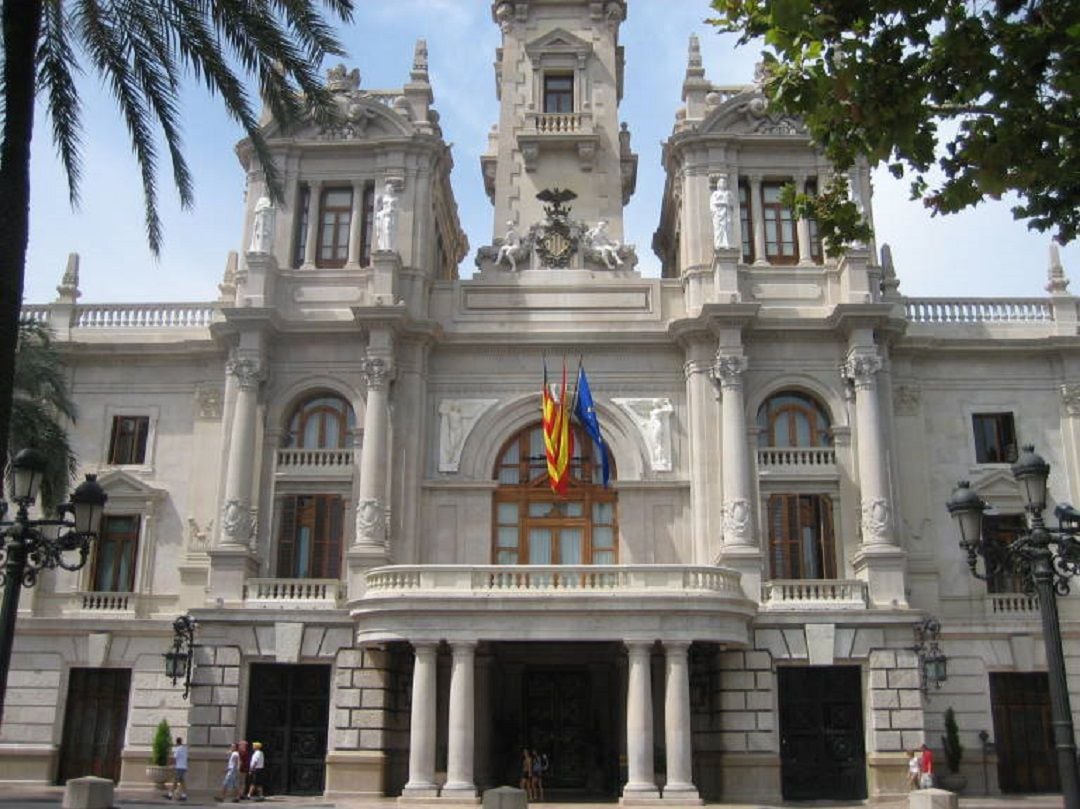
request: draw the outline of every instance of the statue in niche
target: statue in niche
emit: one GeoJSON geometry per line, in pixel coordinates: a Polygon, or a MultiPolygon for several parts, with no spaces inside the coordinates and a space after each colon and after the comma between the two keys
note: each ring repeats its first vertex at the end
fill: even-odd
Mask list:
{"type": "Polygon", "coordinates": [[[254,214],[251,242],[249,248],[249,252],[267,254],[271,253],[275,234],[276,210],[269,197],[263,196],[257,202],[254,214]]]}
{"type": "Polygon", "coordinates": [[[384,187],[384,191],[380,198],[374,217],[375,239],[376,250],[383,251],[396,251],[396,236],[398,213],[397,203],[398,199],[393,182],[387,182],[384,187]]]}
{"type": "Polygon", "coordinates": [[[714,248],[718,250],[731,248],[731,225],[733,205],[733,197],[731,192],[728,188],[726,176],[720,175],[716,180],[713,191],[710,197],[710,210],[712,214],[712,219],[714,235],[714,248]]]}
{"type": "Polygon", "coordinates": [[[607,233],[607,221],[602,219],[585,233],[585,240],[586,246],[597,252],[600,259],[608,269],[614,269],[618,266],[622,266],[623,262],[618,252],[621,245],[607,233]]]}

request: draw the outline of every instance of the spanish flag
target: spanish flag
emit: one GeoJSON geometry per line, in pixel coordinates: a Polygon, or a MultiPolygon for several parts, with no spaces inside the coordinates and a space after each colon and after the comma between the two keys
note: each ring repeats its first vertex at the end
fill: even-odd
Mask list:
{"type": "Polygon", "coordinates": [[[564,358],[561,390],[558,400],[553,396],[548,384],[546,362],[545,358],[542,397],[542,421],[549,481],[553,492],[565,495],[569,481],[571,461],[573,454],[573,432],[570,427],[570,412],[567,402],[567,372],[564,358]]]}

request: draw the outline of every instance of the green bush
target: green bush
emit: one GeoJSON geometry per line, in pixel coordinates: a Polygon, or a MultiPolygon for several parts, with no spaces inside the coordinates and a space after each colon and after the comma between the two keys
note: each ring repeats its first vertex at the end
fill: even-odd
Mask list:
{"type": "Polygon", "coordinates": [[[945,734],[942,738],[946,762],[950,772],[958,773],[963,754],[963,747],[960,742],[958,726],[953,708],[949,707],[944,714],[945,726],[945,734]]]}
{"type": "Polygon", "coordinates": [[[152,742],[151,764],[158,766],[164,766],[168,764],[169,755],[171,750],[171,730],[167,720],[162,719],[157,726],[152,742]]]}

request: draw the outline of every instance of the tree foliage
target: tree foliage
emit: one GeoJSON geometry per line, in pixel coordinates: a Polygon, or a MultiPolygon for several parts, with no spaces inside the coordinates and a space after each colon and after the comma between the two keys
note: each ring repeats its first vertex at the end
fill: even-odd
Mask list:
{"type": "Polygon", "coordinates": [[[161,719],[156,727],[151,746],[151,764],[155,766],[167,766],[172,744],[171,729],[167,720],[161,719]]]}
{"type": "Polygon", "coordinates": [[[66,499],[68,485],[76,470],[77,461],[68,439],[67,425],[76,419],[76,407],[70,395],[66,370],[47,327],[37,322],[24,320],[20,323],[15,365],[15,375],[12,407],[10,447],[13,455],[30,446],[44,454],[47,463],[46,472],[42,484],[42,502],[48,508],[66,499]]]}
{"type": "MultiPolygon", "coordinates": [[[[840,170],[848,169],[861,154],[873,163],[884,162],[895,177],[910,177],[912,198],[921,199],[933,214],[952,213],[1013,191],[1019,199],[1012,215],[1037,231],[1051,231],[1063,245],[1077,236],[1080,224],[1080,0],[713,0],[715,26],[739,34],[741,45],[761,38],[765,45],[765,92],[773,105],[804,120],[813,139],[840,170]]],[[[820,223],[849,239],[857,238],[836,201],[815,202],[799,195],[797,204],[813,206],[820,223]]],[[[836,186],[824,188],[839,200],[836,186]]]]}

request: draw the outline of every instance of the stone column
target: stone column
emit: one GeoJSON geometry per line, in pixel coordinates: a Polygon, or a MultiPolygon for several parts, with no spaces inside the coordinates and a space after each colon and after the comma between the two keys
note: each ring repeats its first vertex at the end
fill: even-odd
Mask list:
{"type": "Polygon", "coordinates": [[[492,702],[494,698],[492,680],[492,657],[490,652],[481,651],[477,656],[475,665],[476,691],[479,696],[476,707],[476,735],[474,773],[477,786],[481,791],[496,786],[498,782],[494,780],[491,770],[492,724],[492,702]]]}
{"type": "MultiPolygon", "coordinates": [[[[812,263],[810,231],[809,220],[804,217],[800,217],[796,221],[797,242],[799,255],[799,263],[804,264],[812,263]]],[[[794,184],[798,193],[804,193],[809,175],[803,174],[799,174],[794,177],[794,184]]]]}
{"type": "Polygon", "coordinates": [[[307,231],[305,239],[304,259],[302,269],[313,269],[316,265],[319,236],[319,219],[322,182],[318,181],[310,181],[308,185],[308,198],[307,231]]]}
{"type": "Polygon", "coordinates": [[[355,545],[373,551],[387,552],[388,532],[386,494],[386,475],[389,422],[389,388],[391,369],[387,360],[369,356],[363,362],[363,370],[367,383],[367,396],[364,424],[364,437],[361,449],[359,492],[357,508],[355,545]]]}
{"type": "Polygon", "coordinates": [[[235,356],[227,362],[226,371],[235,379],[237,391],[227,459],[225,489],[221,517],[220,546],[250,548],[254,527],[251,497],[253,470],[252,466],[255,453],[258,389],[265,377],[262,361],[257,357],[235,356]]]}
{"type": "Polygon", "coordinates": [[[437,645],[433,643],[414,643],[415,659],[413,675],[410,726],[409,777],[402,793],[403,797],[435,797],[439,793],[434,779],[436,744],[436,659],[437,645]]]}
{"type": "Polygon", "coordinates": [[[749,546],[754,544],[751,516],[750,496],[752,491],[750,458],[747,444],[746,417],[743,387],[743,375],[748,367],[748,359],[739,351],[720,350],[717,354],[713,371],[721,389],[722,433],[723,536],[725,546],[749,546]]]}
{"type": "Polygon", "coordinates": [[[637,798],[659,798],[659,791],[655,784],[653,721],[650,656],[653,644],[649,642],[634,641],[626,643],[629,661],[627,697],[627,744],[628,780],[623,789],[623,800],[637,798]]]}
{"type": "Polygon", "coordinates": [[[470,798],[476,796],[476,787],[474,782],[475,736],[475,686],[474,682],[475,642],[455,642],[451,644],[453,656],[450,686],[448,730],[447,779],[441,793],[443,797],[453,796],[470,798]]]}
{"type": "Polygon", "coordinates": [[[689,642],[677,641],[664,643],[666,661],[665,674],[665,716],[666,782],[663,792],[663,799],[684,802],[699,802],[699,794],[692,781],[692,748],[688,654],[689,642]]]}
{"type": "Polygon", "coordinates": [[[718,532],[711,529],[713,509],[719,493],[720,447],[718,441],[716,393],[710,381],[715,354],[715,339],[710,337],[697,338],[687,346],[687,360],[684,366],[687,390],[690,476],[691,534],[694,565],[708,565],[714,563],[720,548],[716,536],[718,532]]]}
{"type": "Polygon", "coordinates": [[[753,174],[749,175],[754,253],[755,259],[753,264],[764,265],[768,264],[765,245],[765,232],[762,201],[762,175],[753,174]]]}
{"type": "Polygon", "coordinates": [[[360,269],[360,251],[363,223],[364,182],[355,179],[352,184],[352,206],[350,224],[350,230],[346,268],[351,269],[360,269]]]}

